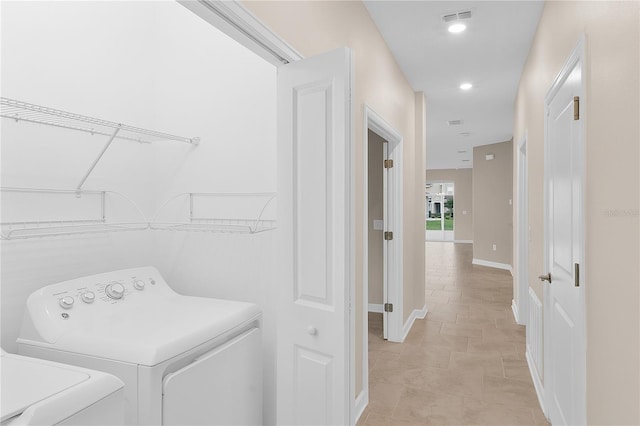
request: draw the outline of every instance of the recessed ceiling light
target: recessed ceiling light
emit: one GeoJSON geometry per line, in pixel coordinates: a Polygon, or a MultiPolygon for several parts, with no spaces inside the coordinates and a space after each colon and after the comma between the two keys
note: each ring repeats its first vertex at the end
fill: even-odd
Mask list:
{"type": "Polygon", "coordinates": [[[468,83],[463,83],[458,87],[463,90],[468,90],[472,88],[473,86],[472,84],[467,82],[468,83]]]}
{"type": "Polygon", "coordinates": [[[448,27],[448,31],[452,33],[460,33],[466,30],[466,25],[462,23],[458,22],[452,24],[448,27]]]}

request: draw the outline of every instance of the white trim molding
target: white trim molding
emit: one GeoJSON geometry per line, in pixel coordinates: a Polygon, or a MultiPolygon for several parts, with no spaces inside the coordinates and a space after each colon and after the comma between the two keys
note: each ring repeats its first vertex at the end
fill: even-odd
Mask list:
{"type": "Polygon", "coordinates": [[[414,309],[410,315],[406,323],[404,324],[402,334],[402,338],[400,342],[404,342],[414,323],[416,319],[424,319],[428,312],[426,303],[421,309],[414,309]]]}
{"type": "Polygon", "coordinates": [[[455,240],[452,242],[456,243],[473,244],[473,240],[455,240]]]}
{"type": "Polygon", "coordinates": [[[489,261],[474,258],[472,261],[472,264],[481,266],[485,266],[499,269],[506,270],[510,272],[512,272],[512,267],[508,264],[489,261]]]}
{"type": "Polygon", "coordinates": [[[532,360],[530,355],[528,351],[525,354],[526,359],[532,379],[537,396],[540,406],[546,417],[547,415],[545,401],[544,388],[534,362],[532,360]]]}
{"type": "Polygon", "coordinates": [[[269,62],[279,65],[297,61],[304,58],[303,56],[253,15],[240,1],[186,0],[176,0],[182,5],[197,15],[269,62]]]}
{"type": "Polygon", "coordinates": [[[354,424],[356,424],[359,420],[367,406],[369,401],[369,392],[368,387],[363,389],[356,398],[355,403],[354,409],[355,413],[355,420],[354,424]]]}
{"type": "Polygon", "coordinates": [[[516,166],[517,170],[516,177],[516,203],[515,214],[516,224],[514,245],[515,249],[514,264],[515,262],[514,299],[519,316],[518,324],[523,325],[527,325],[528,313],[528,301],[527,288],[529,287],[528,278],[528,254],[529,236],[528,213],[528,183],[527,160],[527,147],[528,131],[525,130],[517,145],[516,156],[516,166]]]}
{"type": "Polygon", "coordinates": [[[526,329],[526,350],[525,354],[532,380],[534,384],[541,408],[546,415],[544,391],[542,380],[542,372],[543,352],[542,348],[543,342],[543,321],[542,304],[533,289],[529,287],[527,296],[529,305],[528,318],[526,329]]]}
{"type": "Polygon", "coordinates": [[[512,301],[512,305],[511,305],[514,318],[517,324],[522,324],[519,317],[520,317],[518,307],[515,300],[513,298],[512,301]]]}

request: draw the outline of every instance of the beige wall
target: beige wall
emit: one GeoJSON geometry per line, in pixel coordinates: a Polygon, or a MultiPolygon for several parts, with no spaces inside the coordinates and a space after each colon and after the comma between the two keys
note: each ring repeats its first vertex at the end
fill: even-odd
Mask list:
{"type": "Polygon", "coordinates": [[[464,169],[436,169],[426,171],[426,182],[454,182],[454,239],[457,241],[473,241],[472,200],[472,168],[464,169]],[[462,213],[466,211],[466,214],[462,213]]]}
{"type": "Polygon", "coordinates": [[[543,185],[544,97],[569,54],[573,50],[582,34],[586,35],[587,46],[586,69],[586,160],[585,211],[586,229],[584,277],[585,281],[587,341],[587,420],[592,425],[640,425],[640,372],[639,261],[640,257],[639,198],[640,187],[639,162],[639,99],[640,3],[636,1],[624,2],[575,2],[551,1],[546,3],[521,79],[516,100],[514,140],[518,141],[527,132],[528,137],[527,156],[529,176],[529,223],[531,227],[529,253],[530,284],[542,301],[542,287],[535,276],[543,272],[543,185]]]}
{"type": "MultiPolygon", "coordinates": [[[[404,159],[403,188],[404,211],[403,222],[403,248],[404,256],[403,269],[404,315],[405,321],[414,309],[422,309],[424,305],[424,209],[422,200],[424,193],[424,141],[415,137],[417,129],[424,129],[424,120],[416,121],[416,102],[418,98],[407,81],[364,6],[361,2],[345,1],[242,1],[243,5],[267,26],[303,55],[310,56],[346,46],[353,50],[354,63],[353,112],[354,110],[356,202],[356,301],[363,301],[363,180],[366,163],[363,153],[364,129],[364,106],[368,105],[403,136],[404,159]]],[[[363,317],[362,303],[356,303],[356,395],[362,390],[362,377],[361,373],[363,317]]],[[[424,102],[417,106],[424,112],[424,102]]]]}
{"type": "Polygon", "coordinates": [[[375,133],[369,130],[368,135],[368,208],[369,215],[368,232],[368,303],[373,304],[383,304],[383,242],[383,230],[374,230],[373,225],[373,220],[378,219],[384,219],[383,214],[383,163],[384,139],[379,136],[375,133]]]}
{"type": "Polygon", "coordinates": [[[512,162],[513,154],[511,141],[475,147],[473,153],[473,221],[474,225],[473,236],[474,243],[473,252],[474,259],[511,265],[512,261],[513,228],[512,215],[512,179],[513,171],[512,162]],[[485,160],[488,154],[494,154],[494,160],[485,160]],[[495,243],[496,251],[492,250],[495,243]]]}

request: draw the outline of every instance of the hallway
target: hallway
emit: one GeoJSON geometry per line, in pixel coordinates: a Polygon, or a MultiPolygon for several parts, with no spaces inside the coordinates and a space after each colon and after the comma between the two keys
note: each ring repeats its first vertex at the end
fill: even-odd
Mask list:
{"type": "Polygon", "coordinates": [[[540,408],[524,355],[525,351],[525,328],[515,323],[511,309],[512,291],[512,277],[507,271],[472,265],[472,244],[426,242],[426,292],[428,311],[426,319],[417,321],[403,344],[385,342],[382,338],[382,314],[369,314],[369,404],[360,418],[359,425],[548,425],[540,408]]]}

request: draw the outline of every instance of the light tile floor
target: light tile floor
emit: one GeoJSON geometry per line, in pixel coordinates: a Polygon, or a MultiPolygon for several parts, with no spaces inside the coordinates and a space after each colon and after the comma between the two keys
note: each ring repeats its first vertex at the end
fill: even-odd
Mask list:
{"type": "Polygon", "coordinates": [[[390,343],[382,339],[382,314],[369,314],[369,403],[357,425],[548,425],[540,408],[525,358],[525,328],[515,323],[511,309],[512,291],[512,278],[509,272],[486,267],[472,265],[472,244],[427,242],[426,290],[428,313],[425,320],[417,320],[404,343],[390,343]]]}

